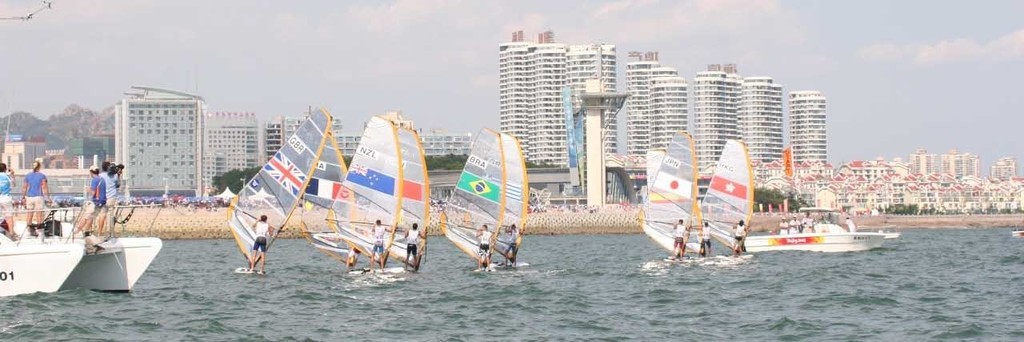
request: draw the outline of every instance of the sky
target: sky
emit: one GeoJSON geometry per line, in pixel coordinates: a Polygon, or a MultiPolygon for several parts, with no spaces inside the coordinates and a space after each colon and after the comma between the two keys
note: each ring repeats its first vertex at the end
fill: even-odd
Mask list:
{"type": "MultiPolygon", "coordinates": [[[[918,147],[940,154],[953,148],[981,155],[983,174],[997,157],[1012,156],[1024,163],[1021,129],[1024,125],[1024,26],[1022,1],[985,1],[983,5],[960,1],[879,1],[665,0],[559,1],[396,0],[388,1],[97,0],[53,0],[53,9],[36,14],[31,21],[0,21],[0,111],[24,110],[46,118],[72,103],[99,110],[114,104],[134,84],[195,92],[205,98],[211,111],[249,111],[263,117],[300,114],[310,105],[324,107],[355,131],[372,115],[399,109],[419,127],[469,131],[498,126],[497,45],[510,40],[513,31],[524,30],[528,40],[545,30],[553,30],[557,42],[576,44],[611,43],[617,46],[622,79],[628,51],[658,51],[662,64],[677,68],[688,81],[708,64],[737,63],[742,76],[772,76],[786,91],[819,90],[827,96],[830,161],[906,157],[918,147]]],[[[40,7],[41,1],[0,0],[0,17],[20,16],[40,7]]]]}

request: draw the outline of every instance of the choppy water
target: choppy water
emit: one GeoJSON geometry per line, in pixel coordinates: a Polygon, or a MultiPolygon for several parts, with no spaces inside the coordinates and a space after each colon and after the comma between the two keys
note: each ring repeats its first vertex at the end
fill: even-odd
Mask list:
{"type": "Polygon", "coordinates": [[[741,264],[663,264],[664,253],[644,236],[527,236],[521,259],[532,264],[515,272],[474,273],[472,262],[441,237],[432,237],[427,263],[420,274],[354,276],[342,273],[340,264],[312,250],[301,240],[277,241],[271,256],[267,277],[232,274],[243,263],[231,241],[170,241],[131,295],[74,291],[0,298],[0,340],[190,340],[285,339],[338,340],[343,338],[401,340],[575,340],[582,339],[707,340],[1024,340],[1024,239],[1010,238],[1008,230],[907,230],[900,241],[886,241],[886,248],[862,253],[823,254],[800,252],[762,253],[741,264]]]}

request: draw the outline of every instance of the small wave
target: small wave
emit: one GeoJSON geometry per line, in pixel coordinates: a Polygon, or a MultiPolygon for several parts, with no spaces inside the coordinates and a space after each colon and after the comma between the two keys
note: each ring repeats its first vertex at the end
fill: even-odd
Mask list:
{"type": "Polygon", "coordinates": [[[984,335],[984,329],[980,325],[973,323],[963,325],[951,328],[944,332],[933,336],[935,339],[961,339],[977,337],[984,335]]]}

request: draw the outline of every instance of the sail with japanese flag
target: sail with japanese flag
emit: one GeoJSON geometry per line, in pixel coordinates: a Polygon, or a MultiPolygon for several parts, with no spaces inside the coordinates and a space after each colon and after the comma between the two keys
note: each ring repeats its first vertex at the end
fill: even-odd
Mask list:
{"type": "Polygon", "coordinates": [[[750,221],[753,211],[753,173],[746,146],[739,141],[729,140],[725,145],[721,155],[717,163],[706,193],[700,204],[702,218],[710,224],[712,238],[732,249],[736,244],[733,227],[742,219],[749,228],[750,221]]]}
{"type": "Polygon", "coordinates": [[[412,224],[417,224],[418,228],[415,234],[420,234],[421,238],[418,239],[418,253],[421,261],[426,252],[426,228],[430,220],[429,179],[426,167],[425,156],[419,136],[416,131],[405,128],[398,128],[398,138],[400,149],[401,165],[399,169],[403,176],[403,182],[401,195],[402,199],[400,222],[397,227],[395,235],[397,241],[402,242],[392,244],[390,251],[391,257],[412,267],[418,268],[419,264],[412,261],[407,255],[406,244],[409,234],[414,234],[411,230],[412,224]]]}
{"type": "Polygon", "coordinates": [[[652,150],[647,152],[646,159],[646,175],[647,185],[644,199],[645,203],[650,198],[650,188],[653,184],[653,180],[659,169],[666,152],[665,150],[652,150]]]}
{"type": "MultiPolygon", "coordinates": [[[[245,258],[248,259],[256,238],[253,229],[254,224],[263,214],[268,217],[267,223],[277,230],[281,229],[302,201],[304,195],[325,144],[328,140],[328,131],[332,124],[332,117],[326,110],[321,109],[310,114],[307,118],[285,142],[282,146],[258,172],[254,177],[244,184],[242,189],[233,200],[227,211],[228,224],[239,248],[245,258]]],[[[277,233],[268,238],[268,247],[272,245],[277,233]]]]}
{"type": "MultiPolygon", "coordinates": [[[[674,248],[674,229],[681,219],[684,225],[696,227],[700,221],[700,215],[697,205],[697,182],[698,172],[693,138],[685,132],[679,132],[674,135],[662,157],[657,165],[653,166],[654,172],[648,175],[648,198],[642,217],[642,227],[644,232],[661,247],[671,252],[674,248]]],[[[687,244],[688,251],[696,252],[700,247],[696,239],[690,239],[687,244]]],[[[690,233],[697,232],[693,228],[690,233]]],[[[653,168],[649,163],[648,168],[653,168]]]]}
{"type": "Polygon", "coordinates": [[[304,196],[305,204],[301,214],[301,223],[303,235],[314,247],[331,257],[343,262],[348,255],[349,251],[335,225],[328,223],[327,218],[334,205],[335,201],[342,201],[351,208],[352,198],[342,184],[347,169],[336,140],[332,132],[328,131],[328,140],[313,170],[311,178],[306,187],[304,196]]]}
{"type": "Polygon", "coordinates": [[[489,247],[493,247],[493,241],[498,228],[502,225],[506,216],[505,204],[507,200],[505,193],[506,171],[501,135],[497,132],[490,129],[483,129],[476,136],[464,168],[450,197],[446,202],[441,222],[442,231],[451,242],[470,257],[477,259],[480,254],[481,239],[477,235],[477,231],[485,226],[488,234],[491,238],[486,241],[489,247]]]}
{"type": "Polygon", "coordinates": [[[501,143],[503,152],[505,173],[504,191],[505,207],[502,230],[499,231],[495,248],[498,255],[504,256],[509,262],[514,261],[522,245],[522,239],[527,217],[529,194],[527,171],[522,150],[518,140],[510,134],[500,133],[501,143]],[[513,223],[517,227],[512,230],[513,223]]]}
{"type": "Polygon", "coordinates": [[[342,182],[342,190],[352,199],[334,200],[328,222],[334,225],[341,238],[349,247],[357,249],[366,256],[370,256],[377,239],[373,231],[375,221],[379,220],[389,231],[382,240],[386,252],[394,241],[394,228],[398,223],[402,207],[403,175],[401,171],[401,162],[398,130],[392,122],[380,117],[372,117],[366,124],[358,146],[342,182]]]}

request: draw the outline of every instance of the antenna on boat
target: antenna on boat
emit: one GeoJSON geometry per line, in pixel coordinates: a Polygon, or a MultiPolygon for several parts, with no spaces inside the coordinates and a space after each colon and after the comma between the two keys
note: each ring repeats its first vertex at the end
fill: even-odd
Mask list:
{"type": "Polygon", "coordinates": [[[44,4],[39,8],[34,11],[29,13],[24,16],[0,17],[0,20],[16,20],[27,21],[34,18],[35,15],[43,11],[48,9],[52,9],[52,1],[47,1],[45,0],[41,2],[44,4]]]}

